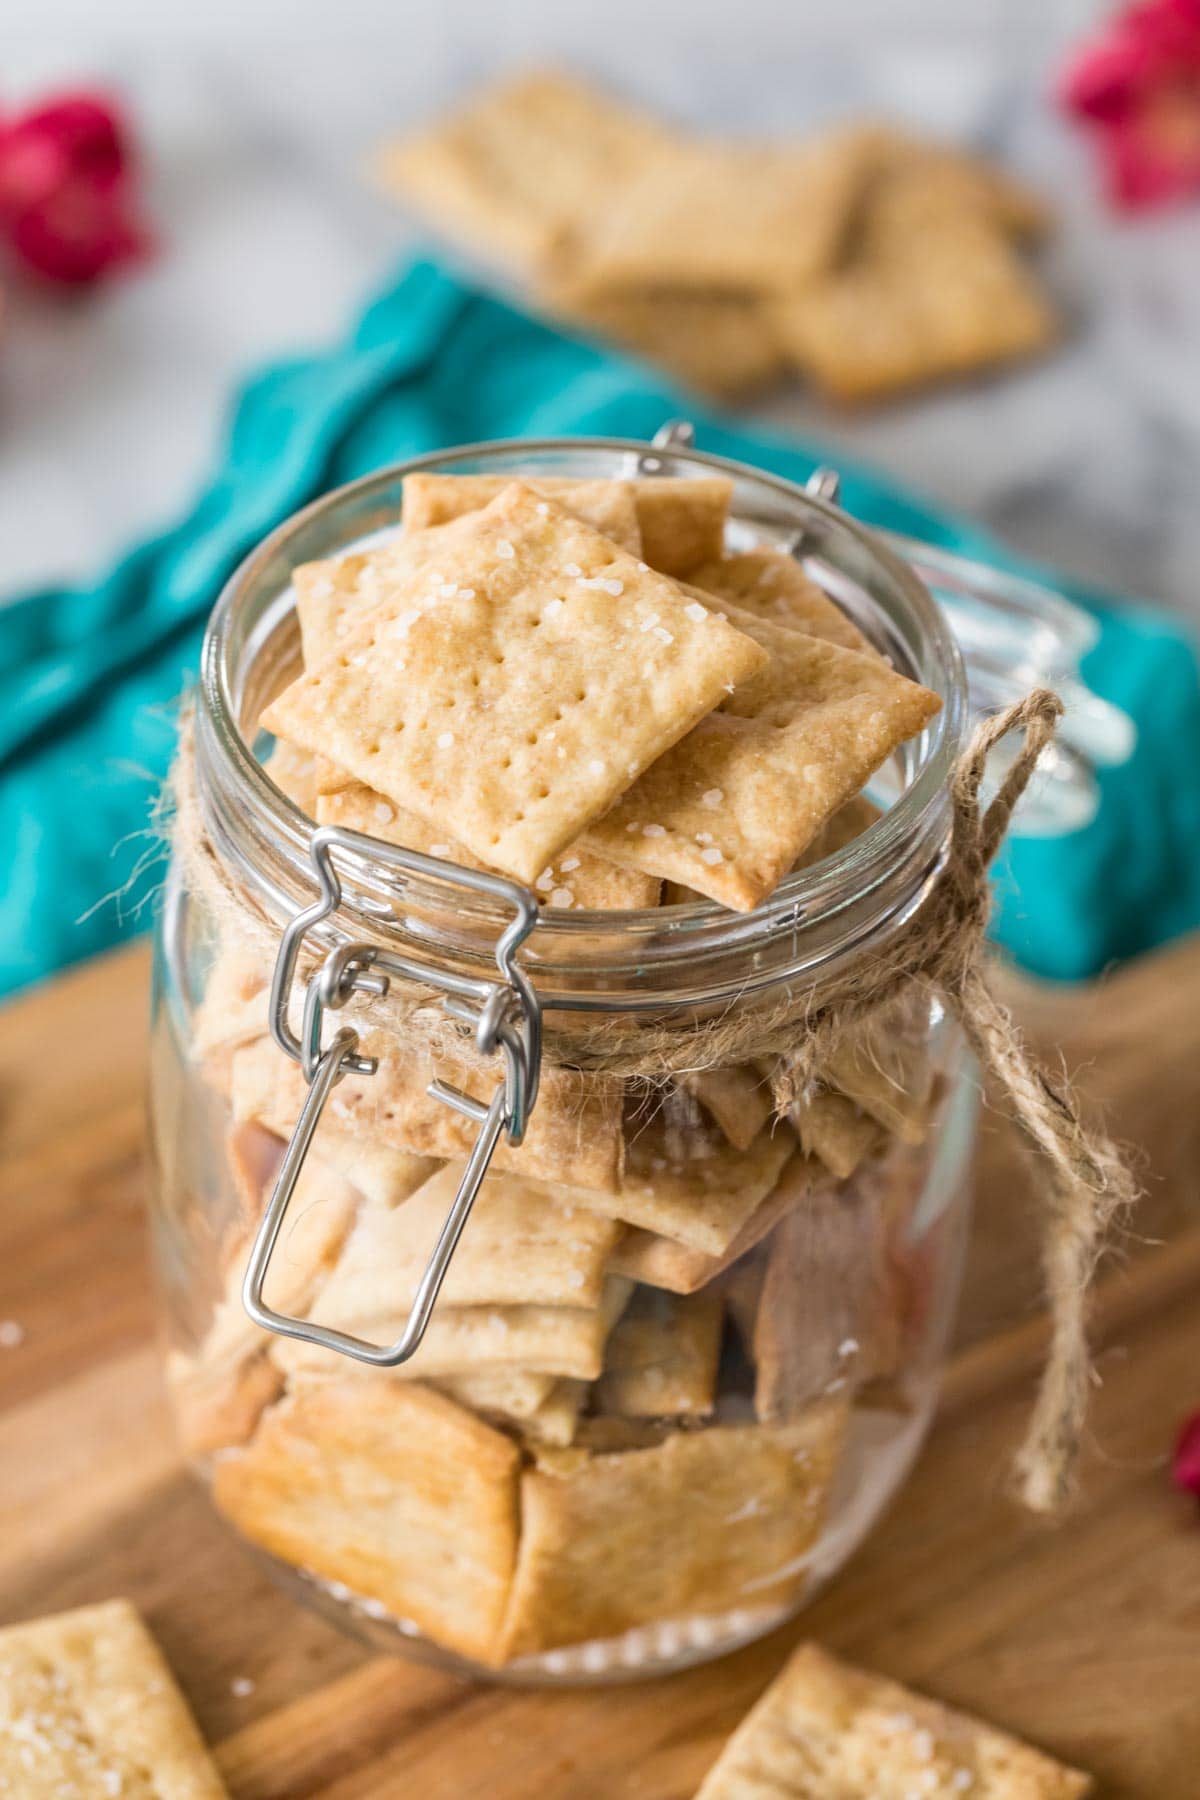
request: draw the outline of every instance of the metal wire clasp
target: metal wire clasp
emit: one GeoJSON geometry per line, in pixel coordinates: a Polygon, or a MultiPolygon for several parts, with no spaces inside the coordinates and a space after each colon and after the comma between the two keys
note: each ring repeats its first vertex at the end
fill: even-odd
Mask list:
{"type": "Polygon", "coordinates": [[[310,853],[321,897],[291,920],[281,939],[270,992],[270,1029],[277,1045],[303,1069],[308,1091],[252,1247],[242,1289],[246,1313],[261,1327],[382,1367],[394,1367],[410,1358],[422,1340],[450,1262],[501,1135],[520,1143],[537,1096],[541,1057],[541,1013],[538,997],[514,956],[537,922],[539,905],[530,891],[516,883],[376,841],[340,827],[324,826],[312,833],[310,853]],[[379,1346],[316,1323],[274,1311],[263,1299],[266,1276],[288,1207],[327,1100],[346,1073],[374,1076],[378,1060],[358,1054],[358,1031],[344,1024],[323,1048],[324,1013],[341,1009],[355,994],[386,995],[394,975],[441,991],[446,1013],[472,1030],[480,1054],[503,1056],[504,1073],[487,1105],[442,1080],[433,1080],[427,1092],[475,1122],[479,1128],[457,1192],[417,1288],[403,1333],[393,1345],[379,1346]],[[300,1037],[291,1028],[287,1012],[300,949],[306,934],[338,909],[342,885],[331,852],[339,849],[497,899],[515,912],[494,948],[499,981],[476,980],[369,944],[343,944],[331,950],[307,983],[300,1037]]]}

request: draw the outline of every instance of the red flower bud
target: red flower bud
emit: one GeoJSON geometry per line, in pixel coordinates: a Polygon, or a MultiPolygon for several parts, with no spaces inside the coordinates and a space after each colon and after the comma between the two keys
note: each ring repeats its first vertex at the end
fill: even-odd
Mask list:
{"type": "Polygon", "coordinates": [[[1200,1411],[1196,1411],[1185,1423],[1177,1440],[1173,1464],[1173,1477],[1176,1485],[1183,1490],[1200,1497],[1200,1411]]]}
{"type": "Polygon", "coordinates": [[[1063,105],[1084,122],[1094,139],[1110,196],[1120,208],[1132,210],[1163,204],[1200,190],[1200,0],[1143,0],[1114,17],[1097,37],[1083,46],[1059,85],[1063,105]]]}

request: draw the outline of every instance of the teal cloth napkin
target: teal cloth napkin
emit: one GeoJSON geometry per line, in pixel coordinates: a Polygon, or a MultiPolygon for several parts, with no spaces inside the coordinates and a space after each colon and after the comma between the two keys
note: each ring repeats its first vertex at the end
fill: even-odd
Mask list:
{"type": "MultiPolygon", "coordinates": [[[[251,380],[238,397],[218,471],[186,519],[131,552],[91,587],[31,593],[0,609],[0,847],[6,875],[0,910],[0,993],[9,992],[140,931],[161,869],[162,847],[149,828],[150,810],[173,749],[175,702],[194,672],[203,622],[224,581],[266,532],[319,493],[389,462],[442,447],[494,437],[597,434],[647,438],[673,413],[696,421],[699,446],[801,480],[824,458],[818,447],[747,434],[680,395],[661,374],[601,347],[565,336],[429,261],[409,268],[370,305],[347,341],[325,354],[279,364],[251,380]]],[[[1025,966],[1046,976],[1077,979],[1200,924],[1200,686],[1194,652],[1176,622],[1057,584],[1093,609],[1103,629],[1084,670],[1091,686],[1135,717],[1140,743],[1130,764],[1102,772],[1103,803],[1094,823],[1064,839],[1016,841],[1000,871],[995,935],[1025,966]]],[[[987,538],[838,456],[845,504],[857,517],[973,554],[997,555],[987,538]]]]}

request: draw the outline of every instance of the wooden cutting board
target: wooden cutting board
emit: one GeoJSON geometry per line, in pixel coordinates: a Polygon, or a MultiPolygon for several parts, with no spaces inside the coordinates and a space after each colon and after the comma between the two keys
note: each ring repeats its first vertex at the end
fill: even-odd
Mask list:
{"type": "Polygon", "coordinates": [[[1086,1070],[1118,1133],[1145,1146],[1150,1195],[1120,1261],[1109,1266],[1096,1301],[1098,1385],[1083,1496],[1072,1518],[1056,1529],[1024,1518],[1003,1495],[1007,1460],[1020,1432],[1045,1334],[1036,1312],[1029,1183],[1006,1130],[990,1126],[981,1153],[978,1231],[940,1417],[920,1465],[883,1527],[801,1620],[723,1663],[645,1685],[551,1693],[482,1687],[366,1652],[277,1591],[216,1518],[173,1447],[160,1378],[142,1216],[141,1108],[147,956],[140,946],[93,964],[0,1011],[0,1318],[22,1328],[22,1341],[0,1353],[0,1619],[15,1620],[122,1593],[140,1605],[174,1665],[237,1800],[420,1796],[420,1800],[687,1800],[736,1722],[803,1634],[1006,1726],[1102,1777],[1104,1795],[1191,1800],[1200,1794],[1200,1506],[1170,1487],[1170,1447],[1183,1414],[1200,1404],[1200,1108],[1200,940],[1136,965],[1101,988],[1017,995],[1034,1036],[1086,1070]]]}

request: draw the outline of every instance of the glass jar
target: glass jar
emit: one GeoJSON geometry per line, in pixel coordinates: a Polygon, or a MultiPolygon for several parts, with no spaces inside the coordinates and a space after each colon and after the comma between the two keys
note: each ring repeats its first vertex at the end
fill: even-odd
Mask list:
{"type": "MultiPolygon", "coordinates": [[[[231,580],[210,622],[192,731],[191,802],[206,839],[201,862],[174,855],[161,916],[152,1037],[153,1237],[169,1341],[169,1377],[183,1439],[227,1519],[297,1593],[373,1643],[495,1678],[544,1682],[628,1678],[707,1660],[776,1627],[835,1572],[870,1529],[912,1463],[930,1418],[964,1250],[975,1099],[957,1032],[932,1000],[913,1001],[846,1044],[775,1129],[757,1070],[734,1069],[627,1096],[613,1126],[611,1087],[554,1067],[559,1043],[583,1026],[706,1020],[812,995],[879,953],[923,904],[947,846],[949,776],[969,712],[963,664],[945,619],[907,563],[817,494],[683,447],[576,441],[483,446],[389,470],[327,496],[273,533],[231,580]],[[274,945],[306,906],[319,954],[366,944],[461,995],[497,978],[496,945],[513,916],[502,895],[461,884],[438,861],[394,859],[362,838],[335,846],[336,907],[316,918],[312,828],[256,720],[299,661],[290,570],[380,540],[397,527],[403,477],[414,470],[582,478],[728,475],[734,483],[727,547],[776,546],[797,555],[896,666],[942,695],[943,711],[873,781],[874,823],[790,877],[749,915],[702,900],[622,913],[540,910],[518,959],[540,1005],[548,1067],[527,1140],[485,1184],[413,1361],[379,1368],[251,1322],[240,1286],[306,1087],[267,1031],[274,945]],[[566,1092],[580,1106],[565,1199],[533,1149],[539,1108],[560,1109],[566,1092]],[[640,1172],[597,1205],[589,1171],[615,1128],[640,1172]],[[659,1198],[682,1168],[692,1211],[647,1214],[628,1198],[639,1180],[659,1198]]],[[[371,1097],[371,1080],[404,1086],[407,1051],[388,1063],[403,1004],[363,983],[336,1022],[361,1026],[383,1074],[351,1074],[331,1091],[275,1246],[264,1299],[272,1314],[385,1341],[401,1332],[458,1178],[371,1097]]]]}

